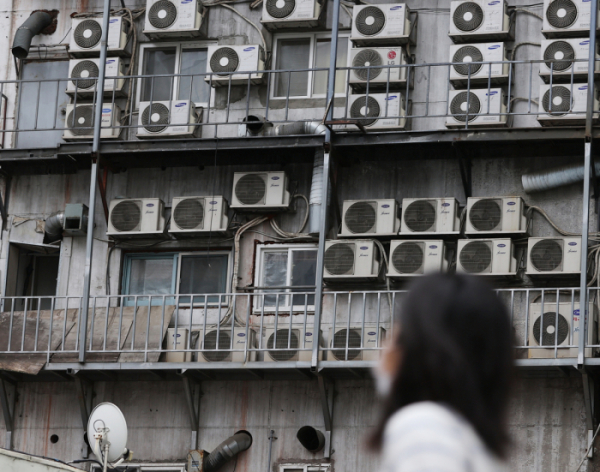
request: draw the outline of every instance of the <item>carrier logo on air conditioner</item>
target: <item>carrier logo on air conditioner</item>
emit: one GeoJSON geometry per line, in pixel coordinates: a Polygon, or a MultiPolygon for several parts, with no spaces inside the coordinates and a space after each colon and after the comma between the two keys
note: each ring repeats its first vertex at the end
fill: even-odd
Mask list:
{"type": "Polygon", "coordinates": [[[516,202],[512,201],[511,202],[507,202],[507,206],[508,205],[512,206],[516,204],[516,202]]]}
{"type": "Polygon", "coordinates": [[[439,247],[436,245],[432,245],[428,247],[431,249],[436,249],[439,247]]]}
{"type": "Polygon", "coordinates": [[[308,337],[312,336],[312,333],[311,332],[307,332],[305,336],[308,337]]]}
{"type": "Polygon", "coordinates": [[[214,205],[218,203],[217,201],[213,201],[209,202],[209,204],[214,205]]]}
{"type": "Polygon", "coordinates": [[[364,246],[360,247],[361,250],[368,250],[368,247],[364,246]]]}
{"type": "Polygon", "coordinates": [[[372,336],[376,335],[376,332],[371,331],[371,332],[366,333],[370,336],[372,336]]]}
{"type": "Polygon", "coordinates": [[[103,111],[101,112],[106,113],[110,113],[112,110],[109,108],[105,108],[101,110],[103,111]]]}
{"type": "Polygon", "coordinates": [[[146,204],[147,207],[154,207],[154,204],[150,203],[146,204]]]}
{"type": "Polygon", "coordinates": [[[277,176],[275,176],[271,178],[273,179],[271,180],[278,180],[281,178],[277,176]]]}
{"type": "Polygon", "coordinates": [[[497,247],[503,248],[507,246],[504,244],[499,244],[498,243],[497,247]]]}
{"type": "Polygon", "coordinates": [[[575,242],[569,242],[568,245],[572,246],[576,246],[578,244],[575,242]]]}
{"type": "Polygon", "coordinates": [[[450,203],[442,203],[443,208],[444,207],[446,207],[450,206],[450,203]]]}
{"type": "Polygon", "coordinates": [[[382,207],[383,208],[388,208],[391,206],[387,204],[383,204],[382,207]]]}
{"type": "Polygon", "coordinates": [[[245,333],[238,333],[237,336],[240,337],[245,337],[245,333]]]}

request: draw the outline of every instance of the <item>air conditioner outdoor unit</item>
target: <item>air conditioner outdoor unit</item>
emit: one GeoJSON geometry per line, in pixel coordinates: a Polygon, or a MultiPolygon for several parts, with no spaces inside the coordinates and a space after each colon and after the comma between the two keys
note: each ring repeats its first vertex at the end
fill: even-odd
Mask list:
{"type": "MultiPolygon", "coordinates": [[[[546,83],[550,83],[550,75],[552,75],[552,83],[570,82],[572,77],[576,80],[587,80],[589,57],[589,39],[582,38],[572,39],[542,40],[541,45],[541,58],[544,62],[540,63],[540,70],[539,74],[546,83]],[[573,62],[576,60],[581,60],[584,62],[573,62]]],[[[595,69],[597,73],[600,69],[600,62],[595,62],[595,69]]],[[[600,60],[600,56],[596,51],[596,60],[600,60]]]]}
{"type": "Polygon", "coordinates": [[[527,230],[527,220],[525,212],[525,204],[522,198],[517,196],[506,196],[502,197],[468,197],[467,202],[466,235],[486,235],[503,234],[507,233],[514,234],[525,234],[527,230]]]}
{"type": "Polygon", "coordinates": [[[140,102],[138,120],[137,137],[142,139],[151,138],[168,138],[175,137],[179,138],[190,137],[198,137],[201,133],[201,126],[194,126],[201,120],[193,103],[187,100],[178,100],[174,101],[164,101],[140,102]]]}
{"type": "Polygon", "coordinates": [[[344,237],[355,236],[372,236],[395,235],[399,232],[400,221],[398,217],[398,206],[395,200],[391,199],[389,200],[347,200],[343,202],[342,221],[342,227],[340,236],[344,237]]]}
{"type": "MultiPolygon", "coordinates": [[[[578,358],[578,352],[579,336],[582,330],[583,321],[579,302],[559,302],[557,311],[557,303],[553,301],[543,303],[543,318],[542,316],[542,303],[534,303],[530,304],[529,341],[529,346],[537,346],[548,347],[544,349],[528,349],[529,358],[578,358]]],[[[598,309],[595,303],[589,303],[589,316],[587,326],[587,345],[598,344],[598,309]]],[[[597,352],[598,348],[585,348],[586,357],[593,357],[597,352]]]]}
{"type": "MultiPolygon", "coordinates": [[[[93,58],[87,59],[77,59],[69,61],[69,79],[66,91],[67,94],[77,94],[83,96],[88,96],[92,95],[96,92],[97,82],[97,78],[99,75],[99,59],[93,58]]],[[[104,94],[112,96],[113,92],[118,96],[122,95],[125,79],[122,78],[123,74],[123,64],[121,58],[117,57],[112,57],[106,59],[104,90],[104,94]],[[107,78],[109,77],[118,77],[117,79],[107,78]]]]}
{"type": "Polygon", "coordinates": [[[390,89],[405,86],[407,79],[407,67],[383,67],[379,68],[376,66],[405,66],[408,62],[404,50],[400,47],[379,47],[377,48],[352,48],[350,52],[350,64],[353,68],[349,74],[349,82],[356,89],[365,89],[368,82],[370,90],[376,89],[387,88],[389,83],[390,89]],[[368,69],[356,69],[360,67],[372,67],[368,69]]]}
{"type": "Polygon", "coordinates": [[[175,349],[188,349],[188,344],[189,330],[185,328],[168,328],[167,333],[167,351],[165,355],[165,361],[168,362],[178,362],[176,363],[189,362],[192,360],[192,352],[171,352],[175,349]]]}
{"type": "MultiPolygon", "coordinates": [[[[94,104],[78,104],[77,105],[69,104],[66,107],[65,129],[63,133],[63,139],[67,141],[84,140],[89,140],[93,139],[94,130],[95,108],[94,104]]],[[[101,139],[118,139],[121,131],[120,127],[121,111],[119,107],[109,104],[103,104],[101,119],[101,139]]]]}
{"type": "Polygon", "coordinates": [[[512,35],[510,17],[508,13],[508,6],[506,0],[468,0],[464,1],[450,1],[450,28],[449,35],[454,42],[467,42],[485,40],[499,41],[504,40],[510,40],[512,35]]]}
{"type": "Polygon", "coordinates": [[[347,326],[341,322],[341,326],[331,327],[329,331],[329,345],[330,349],[328,352],[332,357],[327,360],[340,361],[374,361],[379,360],[381,352],[385,339],[386,331],[383,327],[376,324],[368,323],[357,325],[347,326]]]}
{"type": "Polygon", "coordinates": [[[556,237],[558,238],[546,237],[544,238],[536,237],[528,239],[528,249],[527,270],[526,274],[531,277],[548,276],[580,275],[581,271],[581,237],[556,237]]]}
{"type": "Polygon", "coordinates": [[[460,221],[458,210],[458,201],[454,198],[404,198],[402,202],[401,234],[428,235],[432,233],[443,234],[458,234],[460,230],[460,221]]]}
{"type": "Polygon", "coordinates": [[[202,36],[201,28],[206,11],[200,0],[182,0],[177,2],[168,0],[146,0],[146,15],[143,33],[151,39],[170,38],[185,38],[202,36]]]}
{"type": "MultiPolygon", "coordinates": [[[[72,33],[69,45],[69,53],[76,57],[94,56],[99,54],[101,47],[102,25],[102,17],[95,18],[74,18],[72,21],[72,33]]],[[[109,28],[107,40],[108,55],[126,55],[127,40],[126,25],[121,16],[114,16],[109,19],[109,28]]]]}
{"type": "Polygon", "coordinates": [[[544,0],[542,33],[548,38],[563,37],[574,37],[578,36],[585,37],[589,35],[590,23],[591,4],[590,0],[544,0]]]}
{"type": "Polygon", "coordinates": [[[208,58],[207,67],[207,72],[213,74],[205,77],[205,81],[214,87],[234,85],[247,85],[249,80],[252,85],[262,84],[265,57],[263,48],[259,45],[227,46],[209,45],[207,54],[208,58]]]}
{"type": "Polygon", "coordinates": [[[263,2],[262,18],[261,22],[270,30],[276,30],[286,28],[316,27],[321,24],[320,17],[326,3],[324,0],[267,0],[263,2]]]}
{"type": "Polygon", "coordinates": [[[450,81],[455,86],[462,86],[488,83],[497,84],[507,83],[509,79],[509,64],[501,61],[507,61],[505,44],[500,41],[495,43],[467,44],[450,46],[449,61],[454,63],[450,71],[450,81]],[[491,64],[481,64],[481,62],[494,62],[491,64]]]}
{"type": "Polygon", "coordinates": [[[290,199],[290,193],[287,191],[288,181],[287,175],[283,172],[235,172],[234,176],[231,208],[242,210],[244,209],[257,211],[268,210],[284,210],[289,207],[290,199]]]}
{"type": "Polygon", "coordinates": [[[462,273],[487,276],[500,276],[515,277],[517,269],[517,263],[513,253],[513,245],[511,239],[501,239],[459,240],[457,248],[457,272],[462,273]]]}
{"type": "Polygon", "coordinates": [[[402,44],[408,43],[412,29],[412,24],[409,17],[410,11],[404,3],[393,3],[391,4],[363,5],[355,5],[353,9],[353,15],[351,37],[351,41],[358,46],[384,45],[386,46],[402,44]]]}
{"type": "Polygon", "coordinates": [[[256,334],[254,330],[244,327],[233,327],[233,333],[231,327],[224,326],[217,330],[218,328],[206,329],[206,336],[203,335],[204,331],[201,328],[199,336],[199,345],[202,351],[198,353],[198,362],[239,362],[254,361],[256,358],[256,351],[252,350],[256,348],[256,334]],[[244,350],[248,354],[246,359],[244,350]]]}
{"type": "Polygon", "coordinates": [[[461,128],[466,126],[468,118],[468,127],[507,127],[507,120],[505,98],[503,90],[499,88],[488,89],[472,89],[469,91],[449,91],[448,116],[446,120],[446,127],[451,128],[461,128]]]}
{"type": "Polygon", "coordinates": [[[379,277],[381,265],[379,252],[373,240],[330,240],[326,242],[324,261],[324,279],[331,281],[342,280],[350,281],[354,280],[375,279],[379,277]]]}
{"type": "Polygon", "coordinates": [[[150,237],[163,234],[165,229],[164,204],[161,199],[153,198],[147,198],[145,199],[116,199],[111,201],[109,207],[109,217],[107,234],[114,238],[150,237]]]}
{"type": "Polygon", "coordinates": [[[410,278],[425,274],[443,272],[447,270],[448,264],[446,256],[446,248],[444,240],[392,240],[390,246],[389,270],[386,276],[396,278],[410,278]]]}
{"type": "Polygon", "coordinates": [[[366,129],[404,129],[406,126],[406,108],[403,96],[399,93],[369,93],[369,95],[350,95],[350,119],[359,121],[366,129]]]}
{"type": "MultiPolygon", "coordinates": [[[[264,361],[269,362],[280,362],[291,361],[310,362],[312,358],[312,351],[315,340],[320,343],[323,335],[314,336],[314,332],[312,327],[301,325],[292,325],[290,329],[289,323],[282,322],[276,330],[274,327],[265,329],[265,337],[262,343],[262,349],[266,349],[264,356],[264,361]]],[[[322,359],[322,350],[319,350],[319,359],[322,359]]]]}
{"type": "Polygon", "coordinates": [[[200,197],[174,197],[172,204],[172,217],[169,232],[179,236],[189,235],[190,236],[208,232],[226,232],[228,225],[228,202],[223,196],[202,196],[200,197]]]}
{"type": "MultiPolygon", "coordinates": [[[[537,119],[542,126],[567,125],[581,125],[585,123],[587,106],[588,84],[576,83],[578,84],[553,85],[551,89],[549,85],[540,85],[540,97],[539,112],[546,112],[538,114],[537,119]]],[[[593,115],[595,121],[598,117],[598,99],[596,94],[594,98],[593,115]]]]}

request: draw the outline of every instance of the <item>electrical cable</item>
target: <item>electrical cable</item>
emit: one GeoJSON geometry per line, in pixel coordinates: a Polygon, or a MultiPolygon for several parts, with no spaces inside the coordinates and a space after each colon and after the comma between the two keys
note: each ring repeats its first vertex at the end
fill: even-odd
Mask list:
{"type": "Polygon", "coordinates": [[[525,9],[521,7],[517,8],[515,8],[514,11],[517,12],[528,14],[537,18],[543,21],[543,17],[540,15],[530,10],[525,9]]]}
{"type": "Polygon", "coordinates": [[[596,437],[600,431],[600,424],[599,424],[590,442],[590,444],[577,468],[576,468],[574,472],[578,472],[585,461],[588,457],[589,453],[593,447],[594,443],[594,441],[596,437]]]}
{"type": "Polygon", "coordinates": [[[231,10],[252,26],[259,34],[262,42],[265,53],[267,53],[267,44],[263,34],[261,30],[255,23],[245,16],[240,12],[234,8],[225,3],[216,3],[212,4],[205,4],[206,7],[219,6],[231,10]]]}
{"type": "Polygon", "coordinates": [[[539,47],[541,47],[541,43],[538,43],[526,41],[515,44],[511,54],[511,61],[514,61],[515,59],[517,49],[523,46],[528,45],[539,47]]]}

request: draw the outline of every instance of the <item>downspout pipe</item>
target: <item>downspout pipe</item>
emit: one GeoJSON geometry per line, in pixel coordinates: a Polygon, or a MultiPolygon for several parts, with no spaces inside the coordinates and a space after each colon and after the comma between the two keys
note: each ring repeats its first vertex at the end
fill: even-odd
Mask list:
{"type": "Polygon", "coordinates": [[[33,37],[37,35],[52,23],[52,17],[46,12],[39,11],[32,14],[17,30],[13,39],[12,52],[13,56],[19,59],[24,59],[27,57],[33,37]]]}
{"type": "MultiPolygon", "coordinates": [[[[522,175],[522,184],[526,193],[531,193],[549,190],[583,181],[585,172],[585,168],[583,164],[571,164],[541,171],[522,175]]],[[[600,163],[595,163],[595,167],[596,175],[600,175],[600,163]]]]}
{"type": "Polygon", "coordinates": [[[224,441],[216,448],[204,459],[203,472],[215,472],[222,468],[224,464],[230,461],[240,453],[250,448],[252,444],[252,436],[246,431],[240,431],[235,434],[224,441]]]}

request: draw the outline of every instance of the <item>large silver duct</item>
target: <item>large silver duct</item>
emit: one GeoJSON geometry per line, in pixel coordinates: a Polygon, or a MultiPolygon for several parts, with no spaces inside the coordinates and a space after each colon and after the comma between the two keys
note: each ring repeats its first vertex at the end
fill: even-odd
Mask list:
{"type": "Polygon", "coordinates": [[[324,161],[324,152],[319,148],[315,153],[311,188],[309,200],[309,204],[310,208],[309,212],[308,233],[312,235],[318,234],[320,230],[320,225],[323,197],[323,183],[324,161]]]}
{"type": "MultiPolygon", "coordinates": [[[[522,175],[522,184],[526,193],[530,193],[544,191],[583,181],[584,175],[584,166],[580,164],[572,164],[537,172],[522,175]]],[[[595,163],[596,174],[600,173],[600,163],[595,163]]]]}
{"type": "Polygon", "coordinates": [[[235,434],[224,441],[207,456],[204,460],[204,472],[217,472],[223,465],[231,460],[240,453],[250,448],[252,444],[252,436],[246,431],[240,431],[235,434]]]}
{"type": "Polygon", "coordinates": [[[52,23],[52,18],[47,12],[38,11],[30,15],[25,22],[18,28],[13,39],[12,54],[19,59],[24,59],[27,57],[33,37],[38,34],[52,23]]]}
{"type": "Polygon", "coordinates": [[[49,241],[55,241],[61,238],[63,232],[65,215],[63,210],[54,213],[49,216],[45,221],[45,227],[44,231],[48,236],[49,241]]]}

